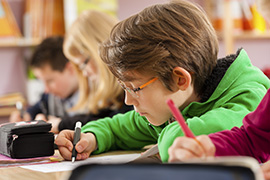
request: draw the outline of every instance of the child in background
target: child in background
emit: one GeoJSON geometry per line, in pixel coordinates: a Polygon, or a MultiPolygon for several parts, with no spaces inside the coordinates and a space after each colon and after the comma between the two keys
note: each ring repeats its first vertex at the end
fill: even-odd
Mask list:
{"type": "MultiPolygon", "coordinates": [[[[66,117],[64,121],[59,121],[58,132],[71,126],[74,127],[77,121],[81,121],[83,125],[90,121],[106,117],[111,117],[118,113],[124,113],[134,108],[124,104],[124,93],[117,81],[106,65],[101,59],[98,53],[98,48],[101,42],[108,38],[112,27],[118,22],[116,19],[105,13],[93,10],[86,10],[80,14],[80,15],[67,31],[64,42],[64,53],[71,63],[75,65],[79,78],[79,99],[77,103],[73,108],[73,110],[82,110],[87,112],[89,116],[79,115],[71,117],[66,117]]],[[[58,121],[56,117],[54,121],[58,121]]],[[[41,119],[45,117],[40,117],[41,119]]]]}
{"type": "MultiPolygon", "coordinates": [[[[78,79],[76,71],[74,67],[63,54],[63,37],[59,36],[55,36],[53,37],[49,37],[43,40],[40,45],[37,46],[31,58],[30,63],[30,67],[36,77],[44,83],[45,91],[40,100],[34,105],[29,107],[22,120],[18,111],[13,112],[10,117],[10,122],[23,121],[21,120],[27,121],[37,119],[40,113],[47,113],[49,119],[43,119],[50,122],[50,116],[55,116],[61,121],[66,117],[70,117],[78,113],[83,113],[78,111],[69,111],[70,108],[77,103],[79,95],[78,94],[78,79]]],[[[57,128],[57,124],[53,124],[52,131],[57,128]]],[[[74,129],[74,127],[66,127],[69,129],[74,129]]]]}
{"type": "MultiPolygon", "coordinates": [[[[166,102],[168,98],[172,99],[182,112],[188,125],[195,135],[208,134],[241,125],[244,116],[255,109],[265,94],[270,84],[269,79],[257,68],[252,65],[244,49],[239,49],[236,53],[221,59],[217,60],[218,48],[218,41],[214,30],[206,15],[200,8],[188,1],[179,0],[168,3],[151,6],[119,23],[112,30],[110,39],[103,43],[100,49],[100,53],[103,60],[118,79],[126,94],[125,103],[134,106],[134,111],[88,123],[82,127],[81,139],[75,147],[78,152],[77,159],[85,159],[92,153],[96,154],[111,150],[122,149],[126,150],[139,149],[149,144],[158,143],[159,151],[162,161],[167,162],[169,157],[168,150],[177,136],[183,136],[180,126],[174,120],[166,102]]],[[[65,159],[71,159],[73,131],[61,131],[55,142],[58,146],[60,152],[65,159]]]]}

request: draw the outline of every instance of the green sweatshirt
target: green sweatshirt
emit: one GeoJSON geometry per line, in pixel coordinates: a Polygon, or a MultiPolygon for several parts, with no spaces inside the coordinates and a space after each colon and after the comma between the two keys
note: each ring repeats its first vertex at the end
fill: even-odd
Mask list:
{"type": "MultiPolygon", "coordinates": [[[[195,135],[208,134],[231,128],[235,126],[241,126],[243,117],[250,112],[256,109],[257,106],[265,94],[270,85],[269,79],[257,68],[252,65],[245,51],[241,50],[238,56],[228,69],[211,96],[207,101],[202,103],[198,102],[191,102],[186,108],[181,111],[189,127],[195,135]]],[[[98,145],[98,149],[92,153],[96,154],[111,150],[115,150],[119,149],[130,150],[140,149],[146,145],[158,143],[160,155],[163,162],[167,162],[169,157],[168,154],[168,149],[172,144],[175,138],[179,136],[183,136],[183,133],[176,121],[170,124],[167,121],[164,125],[157,127],[150,124],[145,117],[141,116],[133,110],[124,114],[118,114],[110,118],[106,118],[90,122],[82,127],[82,132],[91,132],[95,134],[98,145]]]]}

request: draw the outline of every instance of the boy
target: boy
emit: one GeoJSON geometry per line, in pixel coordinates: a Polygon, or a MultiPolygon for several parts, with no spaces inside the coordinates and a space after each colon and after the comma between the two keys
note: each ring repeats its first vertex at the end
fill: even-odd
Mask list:
{"type": "MultiPolygon", "coordinates": [[[[270,84],[269,79],[257,68],[252,66],[246,52],[242,49],[238,50],[236,54],[226,57],[217,61],[218,47],[218,41],[214,30],[204,12],[193,4],[183,0],[179,0],[168,3],[155,5],[145,9],[141,12],[117,24],[112,31],[110,39],[104,43],[100,50],[101,56],[103,60],[118,79],[120,83],[126,92],[125,103],[134,106],[135,111],[131,111],[123,115],[116,115],[112,118],[105,118],[95,122],[91,122],[83,126],[81,139],[75,148],[79,152],[76,159],[85,159],[92,153],[98,153],[118,149],[139,149],[149,144],[158,143],[159,151],[162,161],[168,161],[168,149],[176,137],[184,135],[180,127],[174,120],[166,103],[167,98],[171,98],[180,109],[188,125],[195,135],[207,134],[242,125],[242,120],[245,115],[256,108],[270,84]]],[[[55,142],[59,148],[60,152],[65,159],[71,159],[73,131],[61,131],[55,142]]]]}
{"type": "MultiPolygon", "coordinates": [[[[43,40],[41,44],[37,46],[31,58],[30,63],[30,67],[32,68],[34,75],[44,83],[45,88],[45,92],[42,96],[40,100],[34,105],[28,108],[24,116],[24,119],[21,119],[18,112],[13,112],[10,118],[11,122],[21,121],[23,120],[27,121],[35,119],[40,119],[37,115],[41,113],[47,113],[47,115],[53,116],[57,117],[57,121],[51,122],[50,119],[46,119],[53,124],[52,131],[54,132],[57,128],[63,117],[68,116],[72,116],[79,112],[69,112],[68,109],[75,105],[78,99],[78,80],[76,71],[72,64],[68,60],[64,55],[62,50],[63,42],[63,37],[56,36],[54,37],[49,37],[43,40]]],[[[74,129],[74,127],[70,127],[69,129],[74,129]]]]}

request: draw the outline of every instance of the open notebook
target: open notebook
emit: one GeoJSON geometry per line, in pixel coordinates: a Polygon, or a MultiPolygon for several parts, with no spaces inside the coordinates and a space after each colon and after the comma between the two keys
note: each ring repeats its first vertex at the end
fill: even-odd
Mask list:
{"type": "Polygon", "coordinates": [[[88,164],[80,166],[74,169],[70,175],[69,180],[82,180],[93,179],[98,180],[107,179],[114,180],[123,179],[136,180],[134,179],[147,180],[151,179],[160,180],[174,179],[189,180],[196,180],[200,179],[215,180],[264,180],[263,175],[261,171],[260,166],[256,160],[250,157],[222,157],[220,158],[210,159],[206,161],[194,161],[186,163],[167,163],[163,164],[151,163],[140,163],[118,164],[88,164]]]}

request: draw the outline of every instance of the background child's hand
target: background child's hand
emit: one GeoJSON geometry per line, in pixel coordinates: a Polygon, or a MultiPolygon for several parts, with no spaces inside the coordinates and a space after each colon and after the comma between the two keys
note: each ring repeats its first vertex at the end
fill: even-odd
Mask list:
{"type": "Polygon", "coordinates": [[[31,119],[31,117],[29,113],[24,113],[24,115],[23,120],[20,116],[20,112],[19,111],[15,111],[13,112],[12,112],[9,118],[9,121],[13,123],[15,122],[26,121],[30,121],[31,119]]]}
{"type": "MultiPolygon", "coordinates": [[[[87,159],[90,155],[96,148],[97,145],[95,136],[91,133],[81,133],[81,138],[80,140],[75,147],[78,153],[77,156],[76,160],[80,160],[87,159]]],[[[73,147],[73,143],[72,145],[74,135],[74,131],[70,130],[64,130],[60,132],[55,141],[55,145],[56,143],[58,146],[59,151],[63,158],[67,160],[71,160],[72,151],[73,147]]]]}
{"type": "Polygon", "coordinates": [[[202,136],[197,136],[195,141],[193,138],[183,137],[179,137],[174,140],[174,142],[168,151],[169,155],[169,162],[182,161],[186,161],[192,159],[204,159],[207,157],[213,157],[215,154],[215,147],[210,138],[206,135],[200,135],[202,136]]]}
{"type": "Polygon", "coordinates": [[[50,132],[54,132],[52,133],[57,134],[59,133],[59,129],[58,128],[59,124],[62,120],[63,119],[53,116],[48,116],[48,120],[44,114],[39,114],[37,115],[36,115],[35,119],[38,120],[40,120],[47,121],[47,122],[52,124],[52,127],[50,132]]]}
{"type": "Polygon", "coordinates": [[[37,120],[38,120],[49,121],[47,120],[45,115],[41,113],[40,113],[36,115],[34,119],[37,120]]]}

